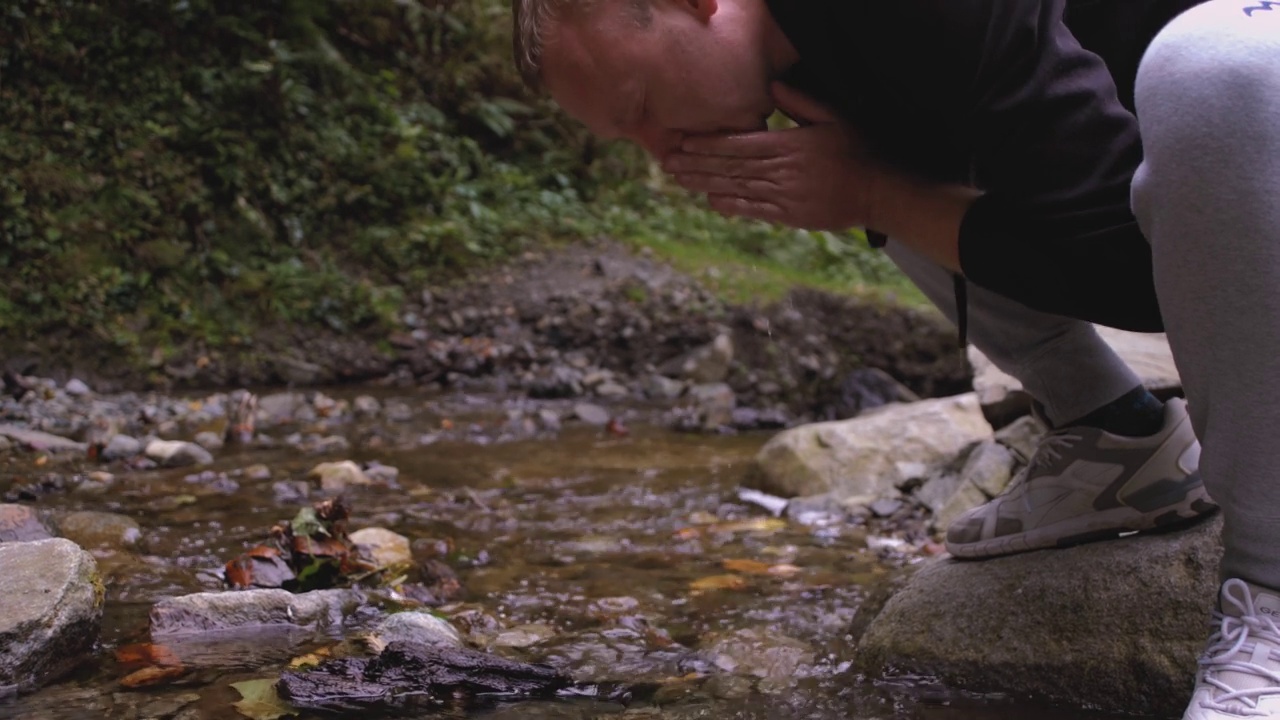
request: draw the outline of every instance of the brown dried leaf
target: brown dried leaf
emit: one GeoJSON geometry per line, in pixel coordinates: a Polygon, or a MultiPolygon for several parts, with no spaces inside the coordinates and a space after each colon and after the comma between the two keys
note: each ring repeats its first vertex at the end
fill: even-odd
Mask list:
{"type": "Polygon", "coordinates": [[[722,562],[722,566],[730,572],[751,575],[770,575],[773,567],[770,564],[754,560],[744,559],[727,559],[722,562]]]}
{"type": "Polygon", "coordinates": [[[691,583],[690,589],[696,593],[712,591],[737,591],[746,589],[748,585],[746,579],[738,575],[726,574],[701,578],[691,583]]]}
{"type": "Polygon", "coordinates": [[[137,688],[154,686],[175,680],[186,674],[187,670],[179,664],[178,666],[149,666],[126,676],[120,680],[120,684],[127,688],[137,688]]]}

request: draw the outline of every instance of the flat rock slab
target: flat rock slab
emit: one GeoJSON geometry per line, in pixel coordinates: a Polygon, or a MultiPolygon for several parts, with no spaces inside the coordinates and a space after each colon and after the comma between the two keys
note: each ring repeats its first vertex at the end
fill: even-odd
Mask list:
{"type": "Polygon", "coordinates": [[[66,452],[87,452],[87,444],[79,442],[63,437],[40,431],[0,423],[0,435],[34,450],[57,453],[66,452]]]}
{"type": "Polygon", "coordinates": [[[200,593],[164,599],[153,606],[150,616],[150,625],[153,638],[177,636],[195,636],[217,633],[253,632],[265,627],[316,630],[341,627],[344,621],[366,598],[361,592],[346,589],[320,590],[299,594],[277,589],[200,593]]]}
{"type": "Polygon", "coordinates": [[[48,539],[29,542],[0,544],[0,576],[3,580],[3,590],[0,594],[0,687],[17,686],[19,690],[28,689],[58,677],[73,668],[96,643],[101,623],[104,591],[94,558],[66,539],[48,539]]]}
{"type": "Polygon", "coordinates": [[[1176,533],[1139,537],[976,562],[942,560],[919,570],[872,622],[859,643],[857,664],[862,671],[878,677],[891,667],[894,673],[934,676],[951,685],[980,692],[1001,692],[1116,712],[1178,718],[1190,697],[1198,657],[1207,639],[1209,613],[1216,595],[1221,521],[1217,518],[1176,533]]]}

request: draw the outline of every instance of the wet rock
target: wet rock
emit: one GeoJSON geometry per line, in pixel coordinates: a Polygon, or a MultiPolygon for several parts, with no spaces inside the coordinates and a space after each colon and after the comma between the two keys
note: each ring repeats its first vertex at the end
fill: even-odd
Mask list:
{"type": "Polygon", "coordinates": [[[648,398],[659,400],[675,400],[683,394],[687,383],[658,374],[652,374],[644,381],[643,391],[648,398]]]}
{"type": "Polygon", "coordinates": [[[599,426],[607,425],[611,417],[609,411],[600,406],[588,403],[578,403],[574,405],[573,411],[576,418],[590,425],[599,426]]]}
{"type": "Polygon", "coordinates": [[[204,448],[191,442],[156,440],[147,445],[145,450],[146,456],[164,467],[170,468],[212,464],[214,460],[212,455],[204,448]]]}
{"type": "Polygon", "coordinates": [[[682,378],[696,384],[713,384],[723,382],[727,376],[734,357],[734,348],[732,338],[729,334],[721,334],[715,338],[713,342],[667,362],[659,367],[660,375],[682,378]]]}
{"type": "Polygon", "coordinates": [[[538,411],[537,416],[539,425],[545,430],[549,432],[560,432],[562,425],[559,413],[554,410],[548,409],[543,409],[538,411]]]}
{"type": "Polygon", "coordinates": [[[768,629],[748,628],[709,638],[702,643],[702,651],[716,667],[726,672],[772,680],[792,680],[801,673],[802,668],[813,665],[815,658],[814,651],[807,644],[768,629]]]}
{"type": "Polygon", "coordinates": [[[126,435],[117,434],[109,439],[100,456],[107,461],[123,460],[135,457],[143,453],[143,446],[141,441],[126,435]]]}
{"type": "Polygon", "coordinates": [[[141,527],[131,518],[118,514],[90,511],[79,511],[62,517],[57,523],[59,534],[85,548],[107,548],[115,550],[128,550],[136,547],[142,539],[141,527]]]}
{"type": "Polygon", "coordinates": [[[310,498],[311,485],[304,481],[279,481],[272,485],[273,496],[278,503],[287,504],[300,504],[305,502],[310,498]]]}
{"type": "Polygon", "coordinates": [[[399,477],[399,470],[395,467],[374,462],[368,464],[364,469],[365,476],[373,483],[387,485],[394,485],[399,477]]]}
{"type": "Polygon", "coordinates": [[[258,398],[257,413],[260,418],[271,423],[286,423],[292,421],[297,411],[306,405],[305,397],[299,393],[278,393],[258,398]]]}
{"type": "MultiPolygon", "coordinates": [[[[1181,381],[1171,355],[1166,336],[1162,334],[1128,332],[1100,326],[1095,326],[1103,340],[1113,348],[1121,358],[1138,376],[1146,387],[1158,395],[1167,396],[1181,388],[1181,381]]],[[[1029,412],[1031,398],[1023,389],[1021,383],[1000,370],[975,347],[969,345],[968,352],[970,362],[974,370],[973,386],[984,409],[995,425],[1001,426],[1029,412]]]]}
{"type": "Polygon", "coordinates": [[[388,421],[399,423],[406,423],[411,421],[414,416],[414,411],[408,404],[401,401],[392,400],[387,402],[384,407],[384,415],[388,421]]]}
{"type": "Polygon", "coordinates": [[[1029,462],[1047,432],[1045,425],[1033,416],[1028,415],[997,431],[994,439],[1017,453],[1023,463],[1029,462]]]}
{"type": "Polygon", "coordinates": [[[353,409],[358,416],[365,417],[374,417],[381,411],[382,405],[377,399],[367,395],[363,395],[356,398],[353,402],[353,409]]]}
{"type": "Polygon", "coordinates": [[[96,643],[101,622],[104,592],[94,559],[72,542],[62,539],[49,539],[32,542],[0,544],[0,577],[4,578],[4,592],[0,594],[0,687],[17,685],[19,689],[28,689],[57,677],[72,669],[96,643]]]}
{"type": "MultiPolygon", "coordinates": [[[[930,506],[934,513],[933,527],[942,532],[961,514],[988,501],[1003,492],[1010,482],[1018,462],[1013,452],[1003,445],[994,441],[986,441],[977,446],[969,455],[959,473],[955,475],[956,483],[950,496],[938,507],[930,506]]],[[[927,484],[921,491],[930,489],[927,484]]]]}
{"type": "Polygon", "coordinates": [[[13,504],[0,504],[0,543],[11,542],[27,542],[48,539],[53,536],[40,520],[32,508],[23,505],[13,504]]]}
{"type": "Polygon", "coordinates": [[[556,630],[548,625],[522,625],[502,631],[490,641],[489,646],[493,648],[508,648],[521,649],[534,646],[556,636],[556,630]]]}
{"type": "Polygon", "coordinates": [[[626,387],[616,382],[610,381],[606,381],[595,388],[594,391],[597,396],[608,399],[620,399],[628,397],[630,393],[626,387]]]}
{"type": "Polygon", "coordinates": [[[382,648],[395,641],[400,640],[422,645],[460,647],[464,644],[459,633],[449,622],[430,613],[416,612],[402,612],[391,615],[380,621],[370,635],[382,648]]]}
{"type": "Polygon", "coordinates": [[[328,454],[337,454],[349,451],[351,447],[351,443],[346,437],[338,435],[332,435],[309,439],[300,444],[301,449],[308,453],[321,455],[328,454]]]}
{"type": "Polygon", "coordinates": [[[886,497],[896,495],[896,486],[909,479],[911,464],[936,465],[945,463],[971,443],[991,437],[991,428],[983,416],[974,394],[886,407],[851,420],[807,425],[784,431],[772,439],[758,454],[750,481],[755,488],[784,497],[814,495],[831,492],[846,496],[886,497]]]}
{"type": "Polygon", "coordinates": [[[703,430],[712,431],[733,425],[733,414],[736,407],[737,399],[732,389],[723,383],[696,385],[688,389],[687,395],[692,405],[692,409],[698,425],[703,430]]]}
{"type": "Polygon", "coordinates": [[[949,685],[976,691],[1036,696],[1071,705],[1132,714],[1177,718],[1187,703],[1197,656],[1206,638],[1207,622],[1217,588],[1221,521],[1216,519],[1175,534],[1154,535],[975,562],[937,561],[918,570],[872,622],[859,643],[855,661],[859,670],[879,677],[890,667],[897,673],[938,677],[949,685]]]}
{"type": "Polygon", "coordinates": [[[382,569],[400,566],[406,567],[414,563],[409,539],[385,528],[364,528],[350,534],[349,541],[356,546],[363,556],[369,558],[377,568],[382,569]]]}
{"type": "Polygon", "coordinates": [[[69,396],[76,397],[82,397],[92,394],[92,391],[86,383],[76,378],[73,378],[65,384],[64,390],[69,396]]]}
{"type": "Polygon", "coordinates": [[[272,475],[272,471],[267,466],[260,464],[255,464],[244,469],[243,475],[247,480],[254,481],[263,481],[271,479],[272,475]]]}
{"type": "Polygon", "coordinates": [[[855,417],[866,411],[895,403],[911,403],[921,400],[918,396],[880,368],[859,368],[852,371],[841,384],[838,398],[832,405],[834,417],[830,419],[845,419],[855,417]]]}
{"type": "Polygon", "coordinates": [[[871,503],[868,507],[873,515],[880,518],[886,518],[891,516],[900,510],[904,505],[903,500],[884,498],[871,503]]]}
{"type": "Polygon", "coordinates": [[[530,397],[538,399],[566,399],[580,397],[584,392],[584,375],[580,370],[564,365],[556,365],[542,371],[534,378],[529,387],[528,393],[530,397]]]}
{"type": "Polygon", "coordinates": [[[193,438],[193,442],[203,448],[209,451],[215,451],[220,450],[224,447],[225,443],[223,436],[217,433],[209,431],[204,431],[199,433],[193,438]]]}
{"type": "MultiPolygon", "coordinates": [[[[572,684],[569,679],[549,667],[521,663],[465,648],[423,645],[398,640],[390,645],[375,659],[345,658],[327,661],[315,669],[302,671],[286,670],[277,686],[280,695],[295,707],[344,713],[348,716],[365,716],[372,712],[419,713],[450,705],[465,707],[479,694],[503,697],[508,700],[521,697],[549,697],[572,684]]],[[[611,694],[606,688],[592,687],[581,692],[608,700],[611,694]]]]}
{"type": "Polygon", "coordinates": [[[4,436],[0,436],[0,455],[6,454],[11,451],[12,447],[12,441],[8,438],[4,436]]]}
{"type": "Polygon", "coordinates": [[[18,444],[37,451],[55,453],[82,453],[87,451],[87,444],[74,441],[64,437],[45,432],[9,425],[0,425],[0,435],[18,444]]]}
{"type": "Polygon", "coordinates": [[[372,481],[368,478],[357,464],[351,461],[322,463],[313,468],[308,475],[308,479],[318,480],[321,488],[327,492],[340,492],[352,486],[360,486],[371,485],[372,481]]]}
{"type": "Polygon", "coordinates": [[[199,635],[208,633],[237,631],[250,632],[267,627],[318,630],[336,629],[364,603],[364,596],[356,590],[320,590],[299,594],[277,589],[256,589],[237,591],[201,593],[163,599],[153,606],[150,615],[151,634],[155,638],[199,635]]]}

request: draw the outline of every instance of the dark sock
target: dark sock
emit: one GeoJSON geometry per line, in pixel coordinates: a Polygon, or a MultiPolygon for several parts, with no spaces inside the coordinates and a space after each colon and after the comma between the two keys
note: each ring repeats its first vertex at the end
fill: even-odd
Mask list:
{"type": "Polygon", "coordinates": [[[1111,403],[1082,418],[1062,425],[1066,427],[1081,425],[1098,428],[1115,435],[1130,437],[1147,437],[1158,433],[1164,425],[1164,404],[1154,396],[1143,386],[1138,386],[1111,403]]]}

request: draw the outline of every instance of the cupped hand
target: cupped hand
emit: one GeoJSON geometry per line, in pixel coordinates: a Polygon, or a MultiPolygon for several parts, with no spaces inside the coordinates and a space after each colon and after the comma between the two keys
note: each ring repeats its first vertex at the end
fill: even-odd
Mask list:
{"type": "Polygon", "coordinates": [[[798,91],[780,83],[773,84],[773,95],[778,107],[802,127],[778,131],[690,137],[664,160],[663,167],[683,188],[706,195],[712,208],[721,214],[751,218],[803,229],[840,231],[869,223],[870,190],[874,169],[856,132],[826,107],[798,91]]]}

